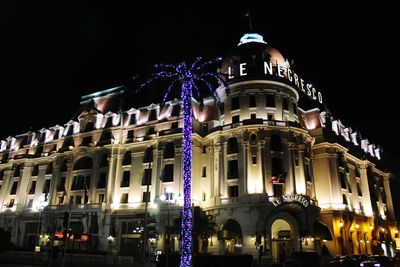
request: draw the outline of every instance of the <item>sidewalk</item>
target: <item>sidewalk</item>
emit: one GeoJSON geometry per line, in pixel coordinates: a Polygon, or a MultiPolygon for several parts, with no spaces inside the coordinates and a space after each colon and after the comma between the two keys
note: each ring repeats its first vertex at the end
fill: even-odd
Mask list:
{"type": "Polygon", "coordinates": [[[116,258],[114,258],[110,255],[101,255],[79,254],[66,254],[62,258],[60,254],[56,259],[49,259],[48,254],[44,252],[38,253],[23,251],[9,251],[5,252],[0,252],[0,262],[3,264],[26,264],[38,266],[46,266],[61,267],[129,267],[156,267],[155,263],[150,263],[150,262],[146,265],[140,262],[133,262],[133,257],[125,257],[119,256],[116,258]]]}

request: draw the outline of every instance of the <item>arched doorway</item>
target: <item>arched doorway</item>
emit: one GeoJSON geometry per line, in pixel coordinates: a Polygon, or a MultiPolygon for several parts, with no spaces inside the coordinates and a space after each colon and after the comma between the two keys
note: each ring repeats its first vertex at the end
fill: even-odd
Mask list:
{"type": "Polygon", "coordinates": [[[266,239],[265,243],[266,249],[266,255],[270,256],[273,262],[283,262],[288,259],[292,257],[292,253],[300,250],[299,242],[300,232],[300,227],[298,222],[295,217],[291,214],[285,211],[278,211],[268,218],[265,225],[266,235],[266,239]]]}
{"type": "Polygon", "coordinates": [[[272,258],[274,262],[279,262],[284,263],[286,259],[290,257],[295,249],[293,246],[293,229],[287,221],[283,219],[276,219],[273,223],[271,227],[272,251],[272,258]]]}
{"type": "Polygon", "coordinates": [[[223,253],[226,254],[241,254],[242,242],[242,233],[240,224],[235,220],[231,219],[229,219],[219,227],[218,234],[218,238],[222,243],[222,247],[224,251],[223,253]]]}

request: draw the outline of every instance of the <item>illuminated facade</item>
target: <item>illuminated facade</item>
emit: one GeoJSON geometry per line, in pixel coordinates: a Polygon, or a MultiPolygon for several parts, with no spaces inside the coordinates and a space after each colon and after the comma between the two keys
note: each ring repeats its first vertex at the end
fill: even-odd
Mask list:
{"type": "MultiPolygon", "coordinates": [[[[280,52],[265,43],[259,34],[244,35],[238,46],[224,59],[221,70],[229,87],[228,95],[221,87],[216,90],[222,102],[218,105],[213,98],[208,98],[201,104],[193,100],[192,202],[214,217],[218,228],[208,240],[208,251],[213,254],[238,253],[259,254],[270,261],[281,261],[295,251],[320,251],[324,243],[332,255],[379,254],[394,255],[394,241],[398,234],[394,214],[389,182],[391,174],[378,168],[381,157],[381,150],[358,133],[332,117],[329,111],[316,109],[305,110],[298,106],[300,96],[320,104],[323,100],[322,94],[294,73],[280,52]]],[[[0,227],[11,232],[12,242],[23,247],[35,246],[39,234],[59,233],[68,225],[82,249],[108,250],[116,245],[120,254],[140,257],[141,233],[146,199],[148,203],[149,251],[165,250],[167,237],[171,237],[171,250],[179,251],[178,233],[173,229],[175,219],[179,216],[183,202],[182,155],[182,119],[179,100],[174,100],[142,107],[122,106],[121,101],[128,92],[124,86],[83,96],[77,117],[65,124],[12,136],[0,142],[0,227]]]]}

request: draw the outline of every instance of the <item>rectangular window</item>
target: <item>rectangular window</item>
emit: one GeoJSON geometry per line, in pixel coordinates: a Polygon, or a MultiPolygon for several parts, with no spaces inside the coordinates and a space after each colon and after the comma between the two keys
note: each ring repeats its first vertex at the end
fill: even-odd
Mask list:
{"type": "Polygon", "coordinates": [[[15,200],[16,199],[10,199],[9,203],[8,204],[7,208],[12,208],[14,206],[15,200]]]}
{"type": "Polygon", "coordinates": [[[236,116],[232,116],[232,124],[235,124],[240,122],[240,116],[238,115],[234,115],[236,116]]]}
{"type": "Polygon", "coordinates": [[[120,204],[121,202],[121,204],[125,204],[128,203],[128,193],[123,193],[121,196],[120,204]]]}
{"type": "Polygon", "coordinates": [[[257,156],[252,156],[252,164],[255,165],[257,164],[257,156]]]}
{"type": "Polygon", "coordinates": [[[274,196],[278,197],[283,195],[283,184],[273,184],[273,186],[274,196]]]}
{"type": "Polygon", "coordinates": [[[148,127],[148,130],[147,135],[151,135],[156,134],[155,129],[152,125],[151,127],[148,127]]]}
{"type": "Polygon", "coordinates": [[[28,194],[35,194],[36,182],[37,181],[32,181],[31,184],[28,194]]]}
{"type": "Polygon", "coordinates": [[[274,157],[273,159],[272,157],[272,176],[278,176],[282,174],[283,173],[282,160],[283,159],[274,157]]]}
{"type": "Polygon", "coordinates": [[[57,186],[57,192],[61,192],[65,191],[65,187],[66,177],[64,176],[62,177],[61,177],[59,182],[57,186]]]}
{"type": "Polygon", "coordinates": [[[11,188],[10,193],[10,195],[15,195],[17,191],[18,185],[18,181],[14,181],[11,188]]]}
{"type": "Polygon", "coordinates": [[[64,200],[64,196],[59,196],[58,199],[58,204],[63,204],[64,200]]]}
{"type": "Polygon", "coordinates": [[[283,109],[285,110],[289,110],[288,99],[287,98],[283,98],[283,102],[282,106],[283,104],[283,109]]]}
{"type": "Polygon", "coordinates": [[[235,186],[229,186],[228,189],[228,195],[231,199],[233,197],[237,197],[239,196],[239,192],[238,185],[233,185],[235,186]]]}
{"type": "Polygon", "coordinates": [[[207,153],[207,147],[208,146],[204,145],[202,147],[202,153],[205,154],[207,153]]]}
{"type": "Polygon", "coordinates": [[[164,168],[163,182],[172,182],[173,180],[173,175],[174,165],[172,164],[166,164],[164,168]]]}
{"type": "Polygon", "coordinates": [[[238,160],[232,160],[228,161],[228,179],[234,179],[238,178],[238,160]]]}
{"type": "Polygon", "coordinates": [[[131,125],[136,124],[136,114],[131,114],[130,117],[129,124],[131,125]]]}
{"type": "Polygon", "coordinates": [[[127,133],[127,139],[133,139],[134,137],[134,130],[129,130],[127,133]]]}
{"type": "Polygon", "coordinates": [[[362,197],[362,193],[361,186],[359,181],[357,181],[357,188],[358,196],[362,197]]]}
{"type": "Polygon", "coordinates": [[[343,202],[344,205],[348,205],[348,203],[347,198],[345,194],[342,194],[342,198],[343,202]]]}
{"type": "Polygon", "coordinates": [[[152,121],[157,120],[157,111],[156,109],[152,109],[151,111],[150,109],[149,121],[152,121]]]}
{"type": "Polygon", "coordinates": [[[274,114],[268,114],[267,116],[267,120],[270,121],[274,121],[274,114]]]}
{"type": "Polygon", "coordinates": [[[103,194],[99,194],[98,197],[98,203],[102,203],[105,202],[105,195],[103,194]]]}
{"type": "Polygon", "coordinates": [[[231,101],[232,101],[231,104],[231,110],[236,110],[240,108],[239,101],[239,97],[233,97],[231,101]]]}
{"type": "Polygon", "coordinates": [[[275,96],[273,95],[266,95],[266,107],[276,107],[275,100],[275,96]]]}
{"type": "Polygon", "coordinates": [[[27,208],[32,208],[33,204],[33,199],[29,199],[27,206],[27,208]]]}
{"type": "MultiPolygon", "coordinates": [[[[352,191],[351,184],[349,179],[347,179],[347,185],[349,194],[350,193],[352,193],[352,191]]],[[[347,174],[346,176],[348,177],[347,174]]]]}
{"type": "Polygon", "coordinates": [[[106,172],[102,172],[99,174],[99,178],[97,184],[97,188],[105,188],[106,186],[107,174],[106,172]]]}
{"type": "Polygon", "coordinates": [[[224,108],[225,110],[224,105],[224,103],[222,103],[219,105],[220,109],[220,114],[223,115],[224,113],[224,108]]]}
{"type": "Polygon", "coordinates": [[[75,203],[78,204],[82,204],[82,196],[78,195],[76,197],[75,203]]]}
{"type": "Polygon", "coordinates": [[[255,95],[251,95],[250,98],[249,103],[249,107],[256,107],[256,96],[255,95]]]}
{"type": "Polygon", "coordinates": [[[151,169],[146,168],[148,169],[144,169],[144,171],[142,179],[142,186],[146,185],[148,185],[146,184],[151,185],[151,175],[152,169],[150,168],[151,169]]]}
{"type": "Polygon", "coordinates": [[[143,192],[143,195],[142,202],[150,202],[150,198],[151,192],[143,192]]]}
{"type": "Polygon", "coordinates": [[[206,201],[206,193],[202,192],[202,200],[203,202],[206,201]]]}
{"type": "Polygon", "coordinates": [[[310,170],[310,166],[307,162],[304,166],[305,177],[307,182],[312,182],[312,179],[310,170]]]}
{"type": "Polygon", "coordinates": [[[346,178],[344,172],[339,172],[341,187],[342,189],[346,189],[347,187],[346,182],[346,178]]]}
{"type": "Polygon", "coordinates": [[[206,177],[207,175],[206,166],[202,166],[202,177],[206,177]]]}
{"type": "Polygon", "coordinates": [[[257,114],[253,113],[250,115],[252,120],[256,119],[256,115],[257,114]]]}
{"type": "Polygon", "coordinates": [[[50,179],[46,179],[44,184],[42,193],[49,193],[50,189],[50,184],[51,180],[50,179]]]}
{"type": "Polygon", "coordinates": [[[179,123],[178,122],[175,122],[171,123],[171,129],[178,129],[179,123]]]}
{"type": "Polygon", "coordinates": [[[120,187],[129,187],[130,183],[130,171],[123,171],[123,176],[121,182],[120,187]]]}

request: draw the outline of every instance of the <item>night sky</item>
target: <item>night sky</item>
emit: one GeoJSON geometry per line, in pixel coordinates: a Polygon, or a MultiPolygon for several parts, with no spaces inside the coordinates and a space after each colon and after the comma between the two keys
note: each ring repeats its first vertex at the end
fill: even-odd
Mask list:
{"type": "Polygon", "coordinates": [[[154,3],[144,7],[132,5],[104,5],[94,2],[90,4],[46,4],[36,2],[32,3],[3,5],[0,10],[1,96],[0,112],[2,119],[0,139],[27,132],[31,128],[38,129],[68,122],[72,117],[79,104],[80,96],[108,88],[131,83],[134,76],[143,75],[152,64],[162,62],[174,62],[199,56],[213,57],[223,56],[238,43],[241,36],[250,30],[248,20],[243,15],[250,11],[254,30],[263,35],[265,40],[280,51],[289,60],[294,60],[293,69],[323,93],[325,103],[332,112],[333,116],[341,118],[343,123],[357,129],[373,143],[382,145],[385,155],[390,155],[392,166],[399,168],[400,141],[396,130],[399,110],[395,93],[399,88],[398,64],[400,60],[400,23],[394,6],[363,8],[351,10],[340,7],[326,7],[317,11],[302,11],[295,9],[274,8],[265,4],[251,7],[239,7],[229,4],[217,7],[204,3],[200,5],[162,5],[154,3]]]}

